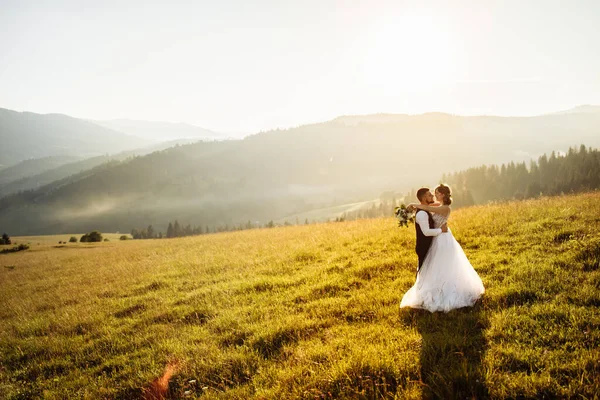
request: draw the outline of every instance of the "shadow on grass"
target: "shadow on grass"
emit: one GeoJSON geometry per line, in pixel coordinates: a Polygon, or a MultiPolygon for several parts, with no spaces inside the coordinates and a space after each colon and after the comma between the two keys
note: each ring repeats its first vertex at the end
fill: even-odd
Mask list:
{"type": "Polygon", "coordinates": [[[422,343],[420,357],[420,373],[423,386],[423,399],[474,398],[479,399],[490,398],[485,381],[485,375],[482,370],[482,362],[487,346],[484,334],[488,321],[482,309],[481,300],[473,307],[454,310],[446,314],[439,312],[433,313],[423,310],[410,310],[409,315],[422,337],[422,343]]]}

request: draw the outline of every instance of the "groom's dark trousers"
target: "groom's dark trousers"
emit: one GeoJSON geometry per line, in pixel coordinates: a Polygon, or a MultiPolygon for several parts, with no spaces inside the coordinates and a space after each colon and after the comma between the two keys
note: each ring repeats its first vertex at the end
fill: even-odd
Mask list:
{"type": "MultiPolygon", "coordinates": [[[[422,231],[418,223],[415,222],[416,232],[416,252],[418,256],[418,264],[417,275],[420,270],[423,263],[426,257],[433,240],[433,236],[425,236],[422,231]]],[[[429,228],[434,228],[434,221],[432,217],[432,214],[424,210],[421,210],[417,212],[426,212],[428,216],[429,228]]]]}

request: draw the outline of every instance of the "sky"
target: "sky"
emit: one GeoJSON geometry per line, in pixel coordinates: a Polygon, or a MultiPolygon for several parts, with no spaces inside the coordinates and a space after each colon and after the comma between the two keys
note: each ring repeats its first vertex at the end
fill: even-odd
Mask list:
{"type": "Polygon", "coordinates": [[[537,115],[585,104],[600,104],[600,0],[538,0],[344,1],[339,0],[209,1],[65,1],[0,0],[0,108],[41,113],[61,113],[80,118],[103,120],[121,118],[158,121],[183,122],[222,132],[249,133],[325,121],[342,115],[441,112],[465,115],[537,115]]]}

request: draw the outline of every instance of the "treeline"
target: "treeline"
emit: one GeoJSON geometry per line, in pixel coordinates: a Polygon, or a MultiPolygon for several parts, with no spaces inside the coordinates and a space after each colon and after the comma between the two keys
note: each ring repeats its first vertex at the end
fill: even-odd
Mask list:
{"type": "MultiPolygon", "coordinates": [[[[152,225],[150,225],[146,228],[138,229],[135,228],[131,230],[131,234],[133,239],[146,239],[163,238],[163,236],[162,232],[155,232],[155,231],[152,225]]],[[[123,239],[121,240],[125,240],[127,239],[123,239]]]]}
{"type": "MultiPolygon", "coordinates": [[[[162,231],[157,232],[151,224],[147,228],[137,229],[132,229],[131,234],[133,239],[153,239],[172,238],[198,235],[222,232],[237,231],[250,229],[271,228],[277,226],[272,220],[265,224],[253,223],[250,220],[243,224],[235,224],[213,225],[212,228],[207,225],[203,227],[201,226],[192,226],[188,224],[184,226],[175,219],[175,223],[169,222],[165,235],[162,231]]],[[[285,222],[284,226],[292,225],[291,223],[285,222]]],[[[306,220],[305,224],[308,224],[308,220],[306,220]]]]}
{"type": "Polygon", "coordinates": [[[442,182],[447,182],[453,189],[454,205],[459,206],[466,206],[486,203],[490,201],[531,198],[543,195],[555,195],[588,191],[600,188],[600,151],[580,145],[579,149],[570,147],[566,154],[552,152],[548,157],[545,153],[537,161],[532,161],[528,164],[511,162],[507,164],[477,167],[442,176],[442,182]]]}
{"type": "MultiPolygon", "coordinates": [[[[383,193],[380,197],[379,205],[373,202],[370,207],[364,207],[356,210],[345,212],[339,217],[335,219],[335,222],[343,222],[348,220],[369,219],[383,217],[388,217],[392,215],[395,207],[400,205],[400,204],[395,197],[388,198],[387,194],[383,193]]],[[[404,198],[411,198],[408,195],[404,198]]],[[[414,201],[412,200],[408,202],[414,201]]]]}
{"type": "MultiPolygon", "coordinates": [[[[279,226],[308,225],[317,221],[309,222],[308,218],[305,218],[304,222],[297,218],[294,223],[287,221],[281,224],[277,224],[272,220],[262,224],[258,222],[251,222],[250,220],[245,223],[217,225],[210,226],[192,226],[188,223],[185,227],[177,221],[169,223],[165,234],[161,231],[156,231],[152,225],[145,228],[131,230],[131,235],[133,239],[154,239],[171,238],[191,236],[214,233],[246,230],[253,229],[273,228],[279,226]]],[[[395,198],[387,198],[387,194],[383,193],[379,203],[373,202],[370,207],[366,207],[348,212],[346,212],[335,218],[331,218],[323,222],[341,222],[349,220],[377,218],[393,215],[393,211],[396,206],[400,204],[395,198]]]]}

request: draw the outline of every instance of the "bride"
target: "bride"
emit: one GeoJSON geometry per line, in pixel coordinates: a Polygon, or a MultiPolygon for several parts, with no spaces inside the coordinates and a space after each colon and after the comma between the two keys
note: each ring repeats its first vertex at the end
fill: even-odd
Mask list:
{"type": "MultiPolygon", "coordinates": [[[[416,283],[403,295],[400,307],[424,308],[431,312],[440,311],[448,312],[453,309],[475,305],[474,304],[485,291],[482,281],[468,260],[464,252],[449,230],[446,232],[434,237],[426,257],[417,275],[416,283]]],[[[451,211],[450,205],[452,201],[450,188],[442,184],[435,189],[435,195],[437,202],[430,206],[416,203],[410,204],[412,207],[432,213],[432,217],[436,228],[440,227],[447,221],[451,211]]]]}

